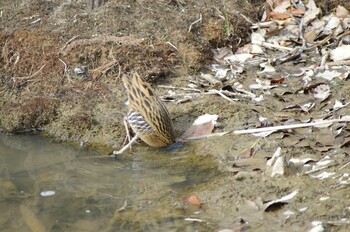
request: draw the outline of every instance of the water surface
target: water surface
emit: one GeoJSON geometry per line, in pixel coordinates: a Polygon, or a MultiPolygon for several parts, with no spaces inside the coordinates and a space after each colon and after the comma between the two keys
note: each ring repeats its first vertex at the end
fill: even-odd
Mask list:
{"type": "Polygon", "coordinates": [[[215,169],[205,165],[193,155],[188,147],[172,151],[163,151],[141,146],[135,147],[131,155],[124,155],[116,159],[112,159],[101,153],[84,149],[79,149],[66,144],[52,142],[48,139],[37,136],[20,135],[14,136],[0,135],[0,201],[1,205],[0,218],[0,231],[126,231],[130,230],[155,231],[188,231],[209,229],[207,224],[198,222],[189,221],[188,218],[198,217],[203,213],[201,207],[189,210],[183,203],[183,197],[191,193],[194,185],[205,183],[215,174],[215,169]]]}

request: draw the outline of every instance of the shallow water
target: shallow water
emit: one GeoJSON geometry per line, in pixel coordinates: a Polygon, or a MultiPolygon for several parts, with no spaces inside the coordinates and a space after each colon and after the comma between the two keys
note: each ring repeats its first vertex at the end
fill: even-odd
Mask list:
{"type": "Polygon", "coordinates": [[[85,149],[78,149],[69,145],[55,143],[38,136],[12,136],[0,135],[0,201],[1,205],[0,218],[0,231],[126,231],[130,230],[155,231],[188,231],[209,229],[210,227],[204,223],[190,221],[185,218],[199,218],[203,212],[201,208],[184,206],[182,198],[193,191],[192,186],[204,183],[217,174],[216,169],[203,164],[207,162],[199,159],[192,155],[189,147],[185,147],[180,150],[168,151],[157,150],[143,146],[135,147],[131,155],[126,155],[113,159],[96,151],[89,151],[85,149]]]}

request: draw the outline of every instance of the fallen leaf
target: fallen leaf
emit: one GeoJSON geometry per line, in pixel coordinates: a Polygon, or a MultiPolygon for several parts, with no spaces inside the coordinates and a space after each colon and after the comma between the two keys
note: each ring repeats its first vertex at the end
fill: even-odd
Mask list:
{"type": "Polygon", "coordinates": [[[342,6],[338,5],[336,9],[336,13],[335,14],[336,16],[341,18],[345,18],[349,16],[349,11],[345,8],[342,6]]]}
{"type": "Polygon", "coordinates": [[[179,139],[192,138],[207,135],[211,133],[214,128],[215,123],[216,124],[218,117],[218,115],[214,115],[206,114],[204,115],[202,115],[197,118],[189,129],[185,131],[185,133],[179,139]]]}
{"type": "Polygon", "coordinates": [[[277,208],[280,208],[281,205],[288,204],[288,202],[296,196],[299,192],[299,190],[296,190],[291,193],[284,196],[276,200],[270,201],[264,204],[264,211],[268,212],[271,211],[272,211],[277,208]]]}
{"type": "Polygon", "coordinates": [[[343,45],[341,46],[340,46],[331,51],[331,55],[330,56],[333,61],[338,61],[350,59],[350,45],[343,45]]]}
{"type": "Polygon", "coordinates": [[[321,101],[321,102],[328,98],[330,94],[330,89],[329,85],[325,84],[320,84],[322,85],[318,85],[313,91],[314,92],[314,96],[316,99],[320,99],[321,101]]]}
{"type": "Polygon", "coordinates": [[[230,63],[238,62],[242,62],[242,63],[247,61],[248,60],[253,58],[253,55],[248,53],[244,53],[246,54],[236,54],[225,57],[224,60],[230,63]]]}
{"type": "Polygon", "coordinates": [[[190,204],[195,206],[200,207],[202,203],[201,202],[198,197],[194,195],[192,195],[188,196],[183,197],[183,199],[182,200],[184,204],[190,204]]]}
{"type": "Polygon", "coordinates": [[[304,35],[305,40],[309,43],[310,43],[314,42],[317,37],[316,32],[313,30],[306,32],[304,35]]]}
{"type": "Polygon", "coordinates": [[[312,21],[317,18],[318,14],[320,14],[321,11],[320,10],[316,5],[314,1],[315,0],[309,0],[307,6],[307,11],[305,13],[303,22],[305,26],[306,25],[307,25],[312,21]]]}
{"type": "Polygon", "coordinates": [[[271,12],[269,15],[270,18],[277,19],[281,20],[286,19],[291,17],[289,14],[285,13],[271,12]]]}
{"type": "Polygon", "coordinates": [[[291,8],[287,11],[290,13],[294,15],[300,16],[301,15],[305,14],[305,10],[293,8],[291,8]]]}
{"type": "Polygon", "coordinates": [[[326,70],[325,72],[319,73],[315,76],[317,77],[325,79],[329,81],[333,80],[333,78],[338,77],[342,74],[341,73],[334,70],[330,71],[331,70],[326,70]]]}

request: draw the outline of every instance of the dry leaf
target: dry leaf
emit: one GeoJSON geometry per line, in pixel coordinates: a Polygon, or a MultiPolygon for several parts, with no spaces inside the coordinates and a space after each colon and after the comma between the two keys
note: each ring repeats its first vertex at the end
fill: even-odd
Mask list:
{"type": "Polygon", "coordinates": [[[244,54],[236,54],[229,56],[225,57],[224,60],[230,63],[238,62],[242,62],[242,63],[247,61],[248,60],[253,58],[253,55],[251,54],[246,53],[244,54]]]}
{"type": "Polygon", "coordinates": [[[307,11],[305,12],[304,19],[304,25],[307,25],[312,21],[317,18],[318,14],[321,12],[319,8],[316,5],[314,1],[315,0],[309,0],[308,4],[307,5],[307,11]]]}
{"type": "Polygon", "coordinates": [[[182,200],[184,204],[190,204],[195,206],[200,207],[202,203],[201,202],[198,197],[194,195],[192,195],[188,196],[183,197],[183,199],[182,200]]]}
{"type": "Polygon", "coordinates": [[[288,12],[294,15],[295,15],[299,16],[305,14],[305,10],[293,8],[292,8],[288,10],[288,12]]]}
{"type": "Polygon", "coordinates": [[[310,43],[314,42],[314,41],[317,37],[317,36],[314,30],[311,30],[304,34],[304,37],[307,42],[310,43]]]}
{"type": "Polygon", "coordinates": [[[334,61],[338,61],[350,59],[350,45],[342,45],[331,51],[331,59],[334,61]]]}
{"type": "Polygon", "coordinates": [[[281,20],[285,19],[290,18],[290,15],[286,13],[271,12],[269,15],[270,18],[281,20]]]}
{"type": "Polygon", "coordinates": [[[299,192],[299,190],[297,190],[293,192],[276,200],[270,201],[264,204],[264,211],[266,211],[267,212],[272,210],[281,205],[288,204],[288,202],[296,196],[299,192]]]}
{"type": "Polygon", "coordinates": [[[198,117],[192,125],[180,138],[184,139],[185,138],[192,138],[210,134],[214,128],[214,126],[216,123],[218,116],[219,115],[214,115],[206,114],[198,117]]]}
{"type": "Polygon", "coordinates": [[[336,13],[335,14],[336,16],[341,18],[345,18],[349,16],[349,11],[345,8],[342,6],[338,5],[336,9],[336,13]]]}
{"type": "Polygon", "coordinates": [[[313,91],[314,93],[314,97],[321,100],[321,102],[328,98],[330,94],[330,89],[329,85],[325,84],[320,84],[322,85],[318,85],[313,91]]]}
{"type": "Polygon", "coordinates": [[[333,78],[338,77],[342,74],[341,73],[334,70],[333,71],[327,70],[326,71],[322,73],[319,73],[315,76],[318,77],[325,79],[329,81],[333,80],[333,78]]]}

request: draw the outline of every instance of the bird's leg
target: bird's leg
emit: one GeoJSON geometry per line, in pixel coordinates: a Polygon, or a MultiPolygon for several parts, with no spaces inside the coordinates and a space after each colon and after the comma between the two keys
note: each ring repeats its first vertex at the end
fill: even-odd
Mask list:
{"type": "Polygon", "coordinates": [[[131,147],[132,144],[135,143],[138,138],[138,135],[135,135],[129,142],[128,144],[123,147],[118,151],[113,151],[113,155],[116,155],[121,154],[127,149],[130,147],[131,147]]]}
{"type": "Polygon", "coordinates": [[[131,139],[129,128],[128,129],[127,117],[124,117],[123,121],[125,128],[126,132],[126,136],[123,144],[121,149],[118,151],[113,151],[113,155],[115,155],[122,154],[125,150],[129,148],[131,149],[131,145],[138,139],[138,136],[136,135],[131,139]],[[125,143],[128,141],[128,144],[125,143]]]}
{"type": "Polygon", "coordinates": [[[123,121],[125,128],[126,132],[126,136],[125,138],[122,146],[124,147],[127,141],[130,142],[131,140],[130,132],[128,126],[127,119],[126,115],[123,120],[123,121]]]}

